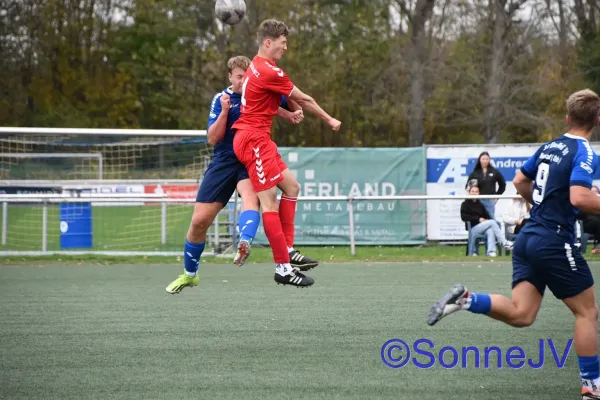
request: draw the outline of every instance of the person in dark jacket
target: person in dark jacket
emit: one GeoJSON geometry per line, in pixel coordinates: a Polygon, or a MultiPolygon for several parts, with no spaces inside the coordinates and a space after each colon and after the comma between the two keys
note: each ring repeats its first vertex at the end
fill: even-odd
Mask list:
{"type": "MultiPolygon", "coordinates": [[[[479,156],[476,166],[469,176],[467,182],[476,179],[478,183],[479,190],[481,195],[492,195],[496,194],[500,195],[504,193],[506,188],[506,183],[505,179],[500,171],[490,164],[490,157],[489,153],[484,151],[479,156]]],[[[491,219],[495,219],[495,204],[497,203],[497,199],[484,199],[480,201],[486,209],[490,218],[491,219]]]]}
{"type": "MultiPolygon", "coordinates": [[[[465,223],[465,228],[468,229],[466,223],[470,221],[472,238],[469,242],[468,256],[475,255],[475,239],[479,237],[487,236],[487,256],[496,257],[496,243],[498,243],[508,250],[512,249],[513,242],[506,240],[505,236],[497,222],[491,219],[489,214],[479,199],[466,199],[461,205],[461,218],[465,223]]],[[[469,195],[476,196],[480,194],[478,185],[474,181],[470,183],[469,191],[469,195]]]]}

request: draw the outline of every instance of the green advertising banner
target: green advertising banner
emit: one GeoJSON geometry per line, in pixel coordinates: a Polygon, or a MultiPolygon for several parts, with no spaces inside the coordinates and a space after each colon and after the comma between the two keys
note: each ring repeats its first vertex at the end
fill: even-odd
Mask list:
{"type": "MultiPolygon", "coordinates": [[[[424,148],[278,148],[284,161],[297,178],[301,186],[301,192],[297,206],[295,240],[295,245],[349,245],[349,218],[347,201],[304,201],[301,196],[366,196],[421,195],[426,194],[424,148]]],[[[355,239],[357,244],[372,245],[401,245],[426,243],[426,201],[360,200],[353,202],[355,239]]],[[[267,244],[262,222],[255,243],[267,244]]]]}

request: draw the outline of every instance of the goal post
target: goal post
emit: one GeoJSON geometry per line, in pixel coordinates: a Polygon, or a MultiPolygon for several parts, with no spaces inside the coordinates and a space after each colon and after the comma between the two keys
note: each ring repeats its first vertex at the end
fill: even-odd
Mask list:
{"type": "MultiPolygon", "coordinates": [[[[3,202],[1,215],[2,239],[0,251],[27,253],[33,251],[70,250],[87,253],[151,254],[180,254],[190,222],[198,186],[212,158],[212,149],[208,144],[206,130],[163,130],[0,127],[0,195],[16,195],[21,201],[3,202]],[[92,245],[81,248],[70,248],[65,238],[77,223],[94,238],[92,245]],[[26,197],[56,195],[64,198],[81,197],[81,203],[63,202],[30,202],[26,197]],[[137,201],[128,200],[107,202],[97,200],[103,196],[133,198],[137,201]],[[162,196],[168,201],[156,203],[144,200],[153,196],[162,196]],[[90,223],[82,222],[86,217],[90,223]],[[77,207],[72,204],[86,204],[77,207]]],[[[207,245],[217,253],[232,250],[237,198],[221,212],[209,231],[207,245]]]]}

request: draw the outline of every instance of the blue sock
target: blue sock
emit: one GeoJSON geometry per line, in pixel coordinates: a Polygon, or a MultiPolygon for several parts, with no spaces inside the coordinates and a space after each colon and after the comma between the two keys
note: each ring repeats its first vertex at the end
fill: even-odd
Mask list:
{"type": "Polygon", "coordinates": [[[255,237],[259,226],[260,220],[260,215],[258,211],[252,210],[246,210],[241,213],[239,220],[240,239],[245,240],[251,243],[255,237]]]}
{"type": "Polygon", "coordinates": [[[469,297],[468,297],[466,306],[464,308],[474,313],[483,314],[487,314],[491,309],[491,298],[488,294],[476,293],[470,293],[469,297]]]}
{"type": "Polygon", "coordinates": [[[583,380],[588,380],[592,381],[598,379],[600,376],[600,364],[599,359],[597,355],[593,356],[578,356],[578,360],[580,371],[580,375],[583,380]]]}
{"type": "Polygon", "coordinates": [[[200,261],[200,257],[205,247],[205,243],[190,243],[186,238],[184,249],[184,267],[187,274],[190,275],[195,276],[198,270],[200,261]]]}

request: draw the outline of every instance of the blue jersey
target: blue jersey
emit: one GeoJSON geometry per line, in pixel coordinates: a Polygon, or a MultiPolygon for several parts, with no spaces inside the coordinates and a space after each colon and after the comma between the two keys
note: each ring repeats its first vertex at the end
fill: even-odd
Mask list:
{"type": "Polygon", "coordinates": [[[214,157],[218,157],[222,156],[226,157],[230,156],[235,157],[233,149],[233,143],[234,133],[231,128],[234,123],[239,119],[240,115],[241,94],[234,93],[229,87],[221,92],[217,93],[213,98],[211,106],[207,128],[207,130],[215,123],[222,111],[220,99],[223,94],[228,94],[230,97],[230,106],[227,119],[225,135],[221,141],[214,146],[214,157]]]}
{"type": "MultiPolygon", "coordinates": [[[[214,157],[218,158],[223,157],[236,157],[233,148],[233,140],[235,132],[231,129],[233,124],[239,119],[240,115],[241,94],[234,93],[229,87],[224,90],[216,94],[213,98],[211,106],[207,128],[207,130],[215,123],[222,111],[220,99],[223,94],[228,94],[230,97],[230,108],[228,114],[225,134],[224,139],[214,146],[214,157]]],[[[282,97],[282,101],[280,106],[287,109],[287,101],[284,95],[282,97]]]]}
{"type": "Polygon", "coordinates": [[[570,186],[580,186],[591,188],[594,174],[598,164],[597,156],[586,139],[571,134],[566,134],[540,147],[532,157],[528,159],[521,169],[523,174],[534,181],[533,194],[533,204],[530,214],[530,219],[521,232],[531,232],[543,235],[548,235],[550,231],[570,241],[574,241],[576,218],[579,210],[570,203],[570,186]]]}

